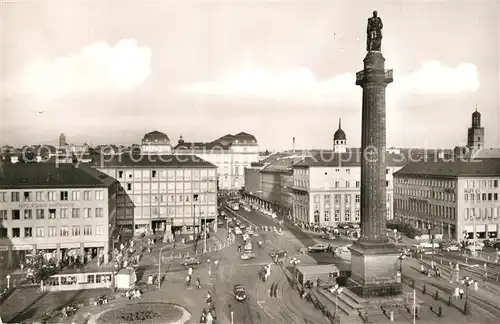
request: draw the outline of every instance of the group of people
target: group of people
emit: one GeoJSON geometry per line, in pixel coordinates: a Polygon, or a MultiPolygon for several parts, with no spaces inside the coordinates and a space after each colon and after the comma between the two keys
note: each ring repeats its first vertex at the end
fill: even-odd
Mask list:
{"type": "Polygon", "coordinates": [[[437,278],[441,278],[441,273],[439,269],[435,264],[431,264],[431,266],[429,267],[423,265],[425,264],[421,264],[420,269],[421,273],[425,275],[430,277],[433,276],[437,278]]]}
{"type": "Polygon", "coordinates": [[[126,292],[125,295],[126,298],[130,300],[137,299],[141,298],[142,296],[142,291],[141,293],[140,289],[134,289],[136,290],[131,290],[126,292]]]}
{"type": "Polygon", "coordinates": [[[72,305],[67,305],[69,306],[64,306],[61,311],[63,318],[66,318],[72,316],[76,313],[77,309],[76,307],[72,305]]]}
{"type": "Polygon", "coordinates": [[[210,292],[207,292],[206,302],[208,306],[208,309],[203,308],[200,319],[200,323],[213,324],[216,319],[215,305],[213,302],[212,297],[210,292]]]}

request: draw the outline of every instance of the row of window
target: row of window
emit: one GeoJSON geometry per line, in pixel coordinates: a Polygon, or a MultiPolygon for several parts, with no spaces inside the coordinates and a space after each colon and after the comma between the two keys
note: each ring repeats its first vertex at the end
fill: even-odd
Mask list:
{"type": "Polygon", "coordinates": [[[192,206],[164,207],[152,207],[154,208],[146,207],[130,207],[128,208],[118,207],[116,212],[117,214],[117,219],[144,218],[161,218],[168,217],[175,218],[192,217],[194,216],[203,218],[206,214],[207,217],[212,217],[216,215],[216,206],[215,205],[211,206],[198,206],[194,207],[192,206]]]}
{"type": "MultiPolygon", "coordinates": [[[[216,175],[216,169],[183,169],[161,170],[155,170],[144,169],[140,170],[119,170],[117,175],[118,179],[133,179],[131,178],[140,179],[171,179],[169,180],[177,179],[179,180],[184,179],[188,180],[195,179],[205,179],[209,177],[214,178],[216,175]]],[[[106,173],[106,169],[102,171],[106,173]]]]}
{"type": "MultiPolygon", "coordinates": [[[[394,183],[401,184],[407,184],[411,185],[431,187],[438,188],[455,188],[456,183],[455,180],[443,179],[424,179],[406,178],[402,178],[398,177],[394,179],[394,183]]],[[[499,180],[464,180],[464,188],[499,188],[499,180]]]]}
{"type": "MultiPolygon", "coordinates": [[[[329,206],[332,202],[332,196],[333,198],[333,204],[337,206],[340,206],[342,200],[342,196],[344,196],[344,204],[346,205],[350,205],[352,201],[352,197],[354,196],[354,200],[356,204],[360,202],[360,194],[353,194],[355,195],[347,194],[344,195],[340,194],[326,194],[322,195],[316,194],[314,195],[313,196],[313,203],[318,204],[319,204],[321,200],[321,196],[323,196],[323,203],[325,206],[329,206]]],[[[392,194],[386,194],[386,201],[390,202],[392,198],[392,194]]]]}
{"type": "Polygon", "coordinates": [[[418,198],[432,199],[442,201],[456,202],[456,195],[453,189],[446,189],[443,191],[436,191],[431,188],[421,189],[416,189],[412,187],[405,186],[403,187],[398,185],[394,189],[395,194],[403,195],[418,198]]]}
{"type": "Polygon", "coordinates": [[[464,200],[467,201],[473,202],[490,201],[498,201],[498,193],[465,193],[464,196],[464,200]]]}
{"type": "Polygon", "coordinates": [[[496,219],[499,217],[500,213],[500,207],[491,207],[487,208],[465,208],[464,211],[464,219],[467,220],[481,219],[496,219]]]}
{"type": "MultiPolygon", "coordinates": [[[[90,218],[94,217],[99,218],[104,217],[104,208],[61,208],[57,209],[53,208],[48,209],[14,209],[10,210],[11,220],[30,220],[35,219],[39,220],[50,219],[66,219],[70,217],[74,219],[81,218],[90,218]]],[[[9,210],[0,210],[0,220],[9,220],[9,210]]]]}
{"type": "Polygon", "coordinates": [[[464,183],[464,188],[481,188],[485,189],[490,188],[498,188],[499,186],[499,181],[497,180],[465,180],[464,183]]]}
{"type": "Polygon", "coordinates": [[[395,211],[399,211],[403,210],[417,214],[422,217],[441,217],[456,220],[456,211],[455,207],[452,207],[434,204],[430,204],[425,201],[421,200],[417,200],[409,199],[411,200],[399,199],[395,198],[394,201],[394,205],[395,211]]]}
{"type": "Polygon", "coordinates": [[[188,191],[203,191],[203,192],[216,190],[216,181],[211,181],[209,182],[173,182],[169,183],[165,182],[156,183],[128,182],[122,183],[123,189],[127,191],[150,193],[166,192],[167,191],[171,192],[188,191]]]}
{"type": "Polygon", "coordinates": [[[87,201],[96,200],[104,200],[105,190],[92,191],[70,190],[72,191],[63,190],[61,191],[34,191],[10,192],[10,196],[8,192],[0,192],[0,203],[13,202],[22,202],[45,201],[80,201],[83,196],[83,200],[87,201]]]}
{"type": "MultiPolygon", "coordinates": [[[[355,182],[349,181],[334,181],[334,185],[333,188],[360,188],[360,181],[353,181],[355,182]],[[351,187],[351,184],[354,184],[354,187],[351,187]]],[[[294,186],[299,187],[306,188],[310,186],[310,182],[305,180],[299,180],[295,179],[294,182],[294,186]]],[[[386,181],[386,187],[390,187],[390,181],[386,181]]]]}
{"type": "Polygon", "coordinates": [[[86,225],[82,226],[78,225],[70,226],[66,226],[30,227],[25,227],[21,228],[17,227],[11,228],[0,228],[0,238],[30,238],[37,237],[78,236],[85,235],[83,236],[101,235],[105,235],[105,225],[86,225]]]}
{"type": "Polygon", "coordinates": [[[414,186],[421,186],[439,188],[455,188],[455,180],[443,179],[427,179],[407,178],[395,177],[394,179],[394,183],[397,184],[406,184],[414,186]]]}
{"type": "Polygon", "coordinates": [[[132,200],[136,206],[155,204],[172,205],[195,204],[201,204],[199,205],[215,203],[217,200],[216,193],[211,193],[209,194],[181,194],[173,195],[175,194],[165,195],[118,195],[117,202],[120,203],[125,203],[132,200]]]}

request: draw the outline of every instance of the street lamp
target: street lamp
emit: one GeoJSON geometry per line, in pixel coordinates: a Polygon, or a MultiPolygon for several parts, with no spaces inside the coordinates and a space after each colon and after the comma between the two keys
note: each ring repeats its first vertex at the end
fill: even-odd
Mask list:
{"type": "Polygon", "coordinates": [[[161,247],[159,251],[158,266],[158,279],[157,277],[158,283],[158,289],[160,289],[161,285],[161,270],[162,256],[161,258],[162,252],[163,250],[169,246],[166,245],[162,247],[161,247]]]}
{"type": "Polygon", "coordinates": [[[335,294],[335,302],[336,308],[335,313],[335,317],[338,317],[338,295],[343,292],[343,288],[339,287],[338,283],[337,285],[336,283],[335,286],[330,288],[329,291],[330,293],[335,294]]]}
{"type": "Polygon", "coordinates": [[[465,303],[464,306],[464,313],[467,314],[468,312],[468,307],[469,309],[468,302],[468,287],[472,285],[475,282],[469,277],[467,276],[462,279],[461,283],[465,285],[466,289],[465,291],[466,297],[465,303]]]}
{"type": "Polygon", "coordinates": [[[401,277],[402,275],[403,265],[403,261],[406,257],[406,255],[404,251],[402,252],[401,252],[398,258],[400,262],[399,273],[400,271],[401,277]]]}
{"type": "Polygon", "coordinates": [[[295,282],[297,277],[297,267],[300,263],[301,261],[295,257],[294,256],[292,260],[290,260],[290,264],[294,265],[293,266],[294,272],[293,282],[295,282]]]}

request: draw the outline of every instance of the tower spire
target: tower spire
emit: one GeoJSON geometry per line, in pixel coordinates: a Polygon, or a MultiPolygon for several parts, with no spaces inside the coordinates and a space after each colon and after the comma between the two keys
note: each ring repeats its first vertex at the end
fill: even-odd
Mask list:
{"type": "Polygon", "coordinates": [[[478,110],[478,105],[476,104],[475,108],[475,112],[479,111],[478,110]]]}
{"type": "Polygon", "coordinates": [[[339,120],[338,129],[341,129],[341,119],[339,116],[339,120]]]}

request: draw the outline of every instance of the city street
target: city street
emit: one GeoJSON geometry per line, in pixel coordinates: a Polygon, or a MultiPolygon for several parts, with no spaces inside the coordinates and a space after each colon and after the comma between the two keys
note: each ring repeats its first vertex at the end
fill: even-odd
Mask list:
{"type": "MultiPolygon", "coordinates": [[[[254,251],[257,255],[255,259],[243,261],[239,257],[236,247],[223,250],[220,255],[221,263],[220,271],[221,281],[215,284],[214,289],[218,302],[228,304],[223,306],[219,305],[230,317],[229,309],[233,309],[234,323],[250,324],[261,323],[326,323],[326,318],[312,304],[300,299],[298,292],[290,287],[285,274],[281,268],[273,263],[271,267],[271,275],[268,281],[264,282],[259,281],[258,272],[264,264],[271,264],[269,253],[273,249],[277,248],[286,250],[289,257],[294,256],[301,260],[301,264],[317,264],[315,257],[329,262],[333,260],[330,253],[320,253],[313,255],[299,255],[298,249],[305,246],[303,242],[312,245],[316,243],[316,239],[306,234],[298,239],[291,233],[285,230],[280,234],[269,231],[262,231],[261,226],[281,228],[279,224],[266,216],[256,211],[249,212],[242,210],[235,212],[227,209],[227,216],[232,217],[238,217],[241,221],[258,229],[259,236],[251,238],[254,245],[254,251]],[[236,302],[232,293],[232,287],[236,284],[243,284],[247,290],[249,298],[245,303],[236,302]],[[277,286],[276,298],[269,297],[271,286],[277,286]],[[255,244],[258,240],[262,240],[264,244],[261,249],[255,244]]],[[[237,244],[242,244],[241,236],[237,236],[237,244]]]]}

